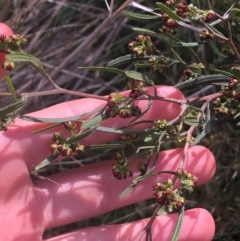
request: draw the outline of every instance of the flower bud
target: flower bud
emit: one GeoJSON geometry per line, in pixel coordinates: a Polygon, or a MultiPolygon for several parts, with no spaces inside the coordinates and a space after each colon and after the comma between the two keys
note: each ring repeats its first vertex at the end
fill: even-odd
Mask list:
{"type": "Polygon", "coordinates": [[[215,18],[216,14],[214,11],[210,10],[209,12],[208,10],[203,19],[203,20],[205,23],[209,23],[210,22],[215,18]]]}
{"type": "Polygon", "coordinates": [[[3,69],[4,69],[8,71],[12,71],[15,67],[15,63],[11,61],[6,61],[3,63],[3,67],[2,65],[3,69]]]}

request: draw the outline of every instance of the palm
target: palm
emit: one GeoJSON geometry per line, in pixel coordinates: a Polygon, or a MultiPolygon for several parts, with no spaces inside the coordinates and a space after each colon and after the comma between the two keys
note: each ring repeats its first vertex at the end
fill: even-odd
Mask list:
{"type": "MultiPolygon", "coordinates": [[[[17,120],[8,131],[0,136],[1,149],[0,174],[1,205],[0,210],[0,236],[2,240],[17,241],[23,241],[42,240],[42,235],[45,229],[62,225],[96,216],[126,205],[153,197],[151,188],[154,183],[166,180],[167,176],[154,176],[138,185],[130,194],[121,199],[117,196],[131,183],[130,179],[122,181],[117,180],[112,176],[111,169],[112,161],[101,162],[51,176],[57,184],[39,179],[33,183],[29,176],[29,170],[49,155],[49,146],[51,142],[52,131],[32,136],[31,132],[40,128],[38,124],[17,120]]],[[[143,220],[136,223],[104,227],[96,227],[82,230],[49,240],[55,241],[66,240],[106,240],[134,240],[145,227],[147,220],[143,220]]],[[[196,209],[186,213],[183,228],[181,235],[181,240],[211,240],[214,229],[214,224],[212,218],[206,211],[196,209]],[[193,218],[197,222],[192,222],[193,218]]],[[[195,147],[190,149],[185,165],[192,173],[199,177],[199,184],[206,182],[211,178],[215,170],[215,162],[211,153],[203,147],[195,147]]],[[[50,117],[61,117],[78,115],[95,108],[104,103],[103,101],[79,100],[53,107],[31,115],[50,117]]],[[[153,229],[153,240],[169,240],[177,217],[176,214],[156,219],[153,229]],[[168,224],[168,232],[161,232],[168,224]]],[[[161,152],[156,170],[176,170],[182,150],[178,149],[161,152]]],[[[162,118],[173,119],[179,112],[179,107],[169,106],[161,101],[160,106],[164,106],[166,111],[164,113],[157,111],[156,106],[148,113],[146,118],[162,118]]],[[[114,135],[103,135],[99,138],[100,132],[86,140],[84,144],[102,143],[112,139],[114,135]]],[[[165,96],[182,98],[181,93],[176,91],[172,88],[160,87],[165,96]]],[[[104,125],[116,125],[112,118],[104,125]]],[[[146,103],[140,103],[141,108],[146,108],[146,103]]],[[[132,162],[135,177],[138,175],[132,162]]],[[[123,122],[116,124],[123,125],[123,122]]]]}

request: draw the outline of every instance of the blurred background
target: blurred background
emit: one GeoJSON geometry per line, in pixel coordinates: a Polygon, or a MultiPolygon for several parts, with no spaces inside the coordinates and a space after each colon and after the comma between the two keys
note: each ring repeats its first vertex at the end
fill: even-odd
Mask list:
{"type": "MultiPolygon", "coordinates": [[[[162,22],[156,21],[151,23],[131,20],[120,14],[102,29],[102,24],[107,18],[109,13],[105,1],[59,0],[0,0],[0,21],[6,23],[13,29],[14,33],[26,34],[28,41],[23,50],[35,56],[41,60],[44,68],[57,84],[63,88],[101,95],[106,95],[113,91],[121,91],[127,88],[127,79],[116,74],[102,73],[78,69],[79,66],[105,66],[111,60],[130,53],[126,45],[139,34],[132,30],[132,26],[158,31],[162,22]],[[91,37],[95,30],[97,35],[91,37]]],[[[201,143],[210,149],[215,155],[217,162],[217,172],[214,178],[209,184],[196,188],[195,192],[189,196],[188,208],[201,207],[206,208],[214,217],[216,224],[216,232],[214,240],[223,241],[231,241],[240,240],[240,181],[239,177],[240,153],[239,144],[240,132],[235,120],[221,123],[213,128],[212,134],[208,135],[201,143]]],[[[147,200],[92,219],[49,230],[44,233],[45,238],[50,237],[79,228],[88,226],[128,222],[142,218],[151,216],[155,207],[155,200],[147,200]]],[[[22,93],[47,90],[52,88],[48,82],[30,65],[20,63],[11,74],[12,79],[18,93],[22,93]]],[[[74,96],[61,94],[52,96],[37,97],[27,101],[22,112],[27,113],[44,108],[48,106],[78,98],[74,96]]],[[[182,81],[183,65],[175,64],[167,68],[164,74],[160,73],[148,73],[156,84],[175,85],[182,81]]],[[[207,73],[211,74],[211,66],[218,58],[218,45],[214,41],[208,45],[201,45],[194,50],[205,65],[207,73]]],[[[187,42],[199,41],[198,34],[180,27],[178,37],[187,42]]],[[[216,0],[211,2],[213,9],[222,15],[230,6],[233,1],[216,0]]],[[[153,41],[161,51],[168,53],[167,45],[160,39],[152,37],[153,41]]],[[[192,56],[188,56],[185,52],[180,50],[179,54],[187,63],[192,63],[192,56]]],[[[136,1],[150,8],[155,8],[155,1],[136,1]]],[[[133,62],[118,67],[124,69],[136,69],[133,62]]],[[[10,98],[0,98],[0,107],[4,106],[10,102],[10,98]]],[[[114,0],[114,10],[117,10],[124,1],[114,0]]],[[[0,92],[7,91],[5,82],[0,81],[0,92]]],[[[142,13],[145,12],[128,6],[126,10],[142,13]]],[[[63,169],[75,167],[64,165],[63,169]]],[[[186,91],[186,95],[194,93],[186,91]]],[[[199,86],[194,92],[200,91],[199,86]]],[[[215,90],[210,88],[208,93],[215,90]]],[[[204,2],[202,7],[206,7],[204,2]]]]}

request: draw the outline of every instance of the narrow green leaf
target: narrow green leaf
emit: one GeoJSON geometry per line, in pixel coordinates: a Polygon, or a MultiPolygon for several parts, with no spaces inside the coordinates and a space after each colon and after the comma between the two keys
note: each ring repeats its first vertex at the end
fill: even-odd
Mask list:
{"type": "Polygon", "coordinates": [[[220,74],[218,75],[210,75],[206,76],[198,77],[194,79],[185,81],[185,82],[180,83],[176,85],[175,84],[175,88],[179,89],[180,90],[190,87],[195,87],[199,85],[216,83],[229,81],[230,78],[220,74]]]}
{"type": "Polygon", "coordinates": [[[158,2],[157,1],[156,6],[159,8],[171,18],[175,20],[184,22],[188,23],[192,22],[190,20],[186,19],[184,19],[180,17],[174,12],[169,8],[167,6],[160,2],[158,2]]]}
{"type": "Polygon", "coordinates": [[[136,71],[125,71],[125,75],[130,78],[133,79],[140,80],[154,86],[154,82],[146,75],[136,71]]]}
{"type": "Polygon", "coordinates": [[[137,177],[137,178],[133,180],[132,184],[123,191],[119,196],[119,198],[122,198],[132,190],[142,179],[141,180],[141,176],[139,177],[137,177]]]}
{"type": "Polygon", "coordinates": [[[100,107],[90,112],[83,114],[75,116],[62,118],[48,118],[34,117],[25,115],[21,115],[18,117],[24,120],[36,122],[49,123],[63,123],[69,121],[75,121],[79,120],[80,121],[82,119],[86,119],[88,117],[93,115],[94,114],[103,110],[103,107],[100,107]]]}
{"type": "Polygon", "coordinates": [[[50,156],[42,161],[41,163],[37,165],[34,169],[36,171],[48,165],[56,159],[55,157],[51,155],[52,156],[50,156]]]}
{"type": "Polygon", "coordinates": [[[130,62],[134,61],[143,60],[148,60],[148,59],[153,57],[157,58],[160,56],[154,55],[144,55],[143,57],[139,57],[133,54],[127,54],[129,55],[122,56],[111,61],[107,64],[107,68],[108,67],[116,66],[121,64],[130,62]]]}
{"type": "Polygon", "coordinates": [[[96,125],[103,121],[104,120],[108,118],[107,115],[101,114],[100,114],[96,116],[91,119],[88,120],[82,123],[81,128],[82,130],[96,125]]]}
{"type": "Polygon", "coordinates": [[[181,230],[182,224],[184,213],[184,211],[185,207],[183,206],[179,211],[179,213],[177,221],[173,234],[171,238],[171,241],[178,241],[179,235],[181,230]]]}
{"type": "Polygon", "coordinates": [[[159,209],[158,213],[157,211],[158,216],[164,216],[168,214],[173,213],[175,211],[173,205],[165,205],[160,209],[159,209]]]}
{"type": "Polygon", "coordinates": [[[0,109],[0,118],[2,118],[8,115],[10,115],[14,114],[15,117],[17,115],[13,113],[16,111],[17,111],[23,106],[27,99],[25,96],[24,98],[21,98],[23,99],[19,101],[8,106],[4,108],[0,109]]]}
{"type": "Polygon", "coordinates": [[[80,69],[86,70],[90,70],[104,72],[109,72],[119,74],[124,75],[124,71],[121,70],[116,68],[103,67],[99,67],[94,66],[90,67],[77,67],[80,69]]]}
{"type": "Polygon", "coordinates": [[[189,42],[191,43],[183,42],[178,42],[172,47],[192,47],[199,46],[199,43],[195,42],[189,42]]]}
{"type": "Polygon", "coordinates": [[[94,126],[92,127],[88,130],[82,133],[74,135],[74,136],[66,140],[68,141],[64,142],[67,144],[73,144],[83,139],[91,134],[96,130],[97,126],[94,126]]]}
{"type": "Polygon", "coordinates": [[[129,55],[122,56],[111,61],[107,64],[107,67],[110,67],[119,65],[127,62],[132,62],[130,61],[135,60],[139,58],[137,57],[136,56],[132,54],[127,54],[129,55]]]}
{"type": "Polygon", "coordinates": [[[240,9],[236,8],[233,8],[231,11],[232,14],[237,17],[240,17],[240,9]]]}
{"type": "Polygon", "coordinates": [[[190,66],[187,66],[189,70],[190,70],[194,73],[200,75],[201,75],[201,69],[198,68],[192,65],[188,65],[190,66]]]}
{"type": "Polygon", "coordinates": [[[197,120],[197,117],[193,117],[187,116],[183,118],[183,122],[188,125],[196,127],[199,126],[199,120],[197,120]]]}
{"type": "Polygon", "coordinates": [[[193,0],[195,6],[199,9],[200,9],[200,5],[198,0],[193,0]]]}
{"type": "Polygon", "coordinates": [[[142,176],[139,176],[132,181],[132,184],[128,185],[130,186],[126,188],[119,196],[119,198],[122,198],[123,197],[127,194],[138,184],[143,180],[147,178],[152,175],[152,173],[150,170],[149,172],[142,176]]]}
{"type": "Polygon", "coordinates": [[[41,61],[37,58],[31,55],[27,54],[23,52],[17,52],[15,53],[7,54],[6,57],[7,60],[15,62],[30,62],[38,66],[41,66],[41,61]]]}
{"type": "Polygon", "coordinates": [[[109,144],[93,145],[88,146],[87,145],[86,150],[91,150],[106,149],[104,150],[111,148],[122,148],[122,144],[116,143],[111,144],[111,143],[109,144]]]}
{"type": "Polygon", "coordinates": [[[148,21],[149,20],[156,20],[160,18],[160,17],[156,15],[142,14],[131,12],[127,11],[123,11],[123,14],[127,17],[131,19],[138,20],[148,21]]]}
{"type": "Polygon", "coordinates": [[[45,131],[56,127],[62,124],[60,123],[55,123],[57,124],[53,124],[49,126],[42,128],[32,132],[33,134],[37,134],[45,131]]]}
{"type": "Polygon", "coordinates": [[[229,72],[224,71],[219,69],[213,69],[213,71],[219,74],[221,74],[230,78],[234,77],[232,76],[234,75],[229,72]]]}
{"type": "Polygon", "coordinates": [[[147,68],[153,65],[154,64],[146,63],[137,63],[136,62],[135,67],[140,68],[147,68]]]}
{"type": "Polygon", "coordinates": [[[12,96],[14,104],[15,103],[17,102],[17,97],[16,92],[14,87],[10,76],[8,72],[5,74],[5,76],[6,82],[9,90],[12,96]]]}

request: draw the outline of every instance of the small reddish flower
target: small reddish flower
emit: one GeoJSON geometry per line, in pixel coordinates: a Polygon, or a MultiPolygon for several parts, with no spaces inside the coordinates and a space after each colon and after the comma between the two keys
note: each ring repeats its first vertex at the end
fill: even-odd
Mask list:
{"type": "Polygon", "coordinates": [[[132,106],[131,109],[132,116],[136,116],[137,117],[141,115],[141,109],[137,106],[132,106]]]}
{"type": "Polygon", "coordinates": [[[132,110],[131,106],[128,105],[128,106],[121,107],[118,111],[118,114],[120,117],[126,119],[124,118],[128,118],[132,116],[132,110]]]}
{"type": "Polygon", "coordinates": [[[178,27],[178,21],[177,21],[173,19],[169,19],[171,18],[167,19],[167,20],[164,24],[166,27],[175,29],[176,28],[178,27]]]}
{"type": "Polygon", "coordinates": [[[76,125],[77,124],[73,121],[68,121],[63,124],[65,129],[69,131],[71,131],[75,129],[76,125]]]}
{"type": "Polygon", "coordinates": [[[204,17],[203,20],[205,23],[209,23],[210,22],[215,18],[216,14],[214,11],[211,10],[207,12],[204,17]]]}
{"type": "Polygon", "coordinates": [[[229,90],[230,89],[232,89],[237,86],[238,80],[235,78],[231,78],[228,83],[229,90]]]}
{"type": "Polygon", "coordinates": [[[214,34],[209,32],[208,30],[203,30],[199,37],[200,37],[200,39],[204,42],[209,42],[213,40],[214,36],[214,34]]]}
{"type": "Polygon", "coordinates": [[[128,165],[123,165],[113,164],[112,167],[113,176],[117,178],[119,180],[126,179],[128,177],[132,177],[132,175],[133,175],[131,170],[129,169],[128,165]]]}
{"type": "Polygon", "coordinates": [[[2,66],[4,70],[11,71],[15,68],[15,63],[11,61],[6,61],[2,64],[4,65],[2,66]]]}
{"type": "Polygon", "coordinates": [[[85,150],[85,146],[80,144],[75,144],[77,145],[74,145],[72,149],[79,154],[84,152],[85,150]]]}
{"type": "Polygon", "coordinates": [[[179,3],[176,7],[176,14],[181,17],[184,18],[185,18],[189,15],[190,9],[189,10],[188,6],[186,2],[183,2],[179,3]]]}

